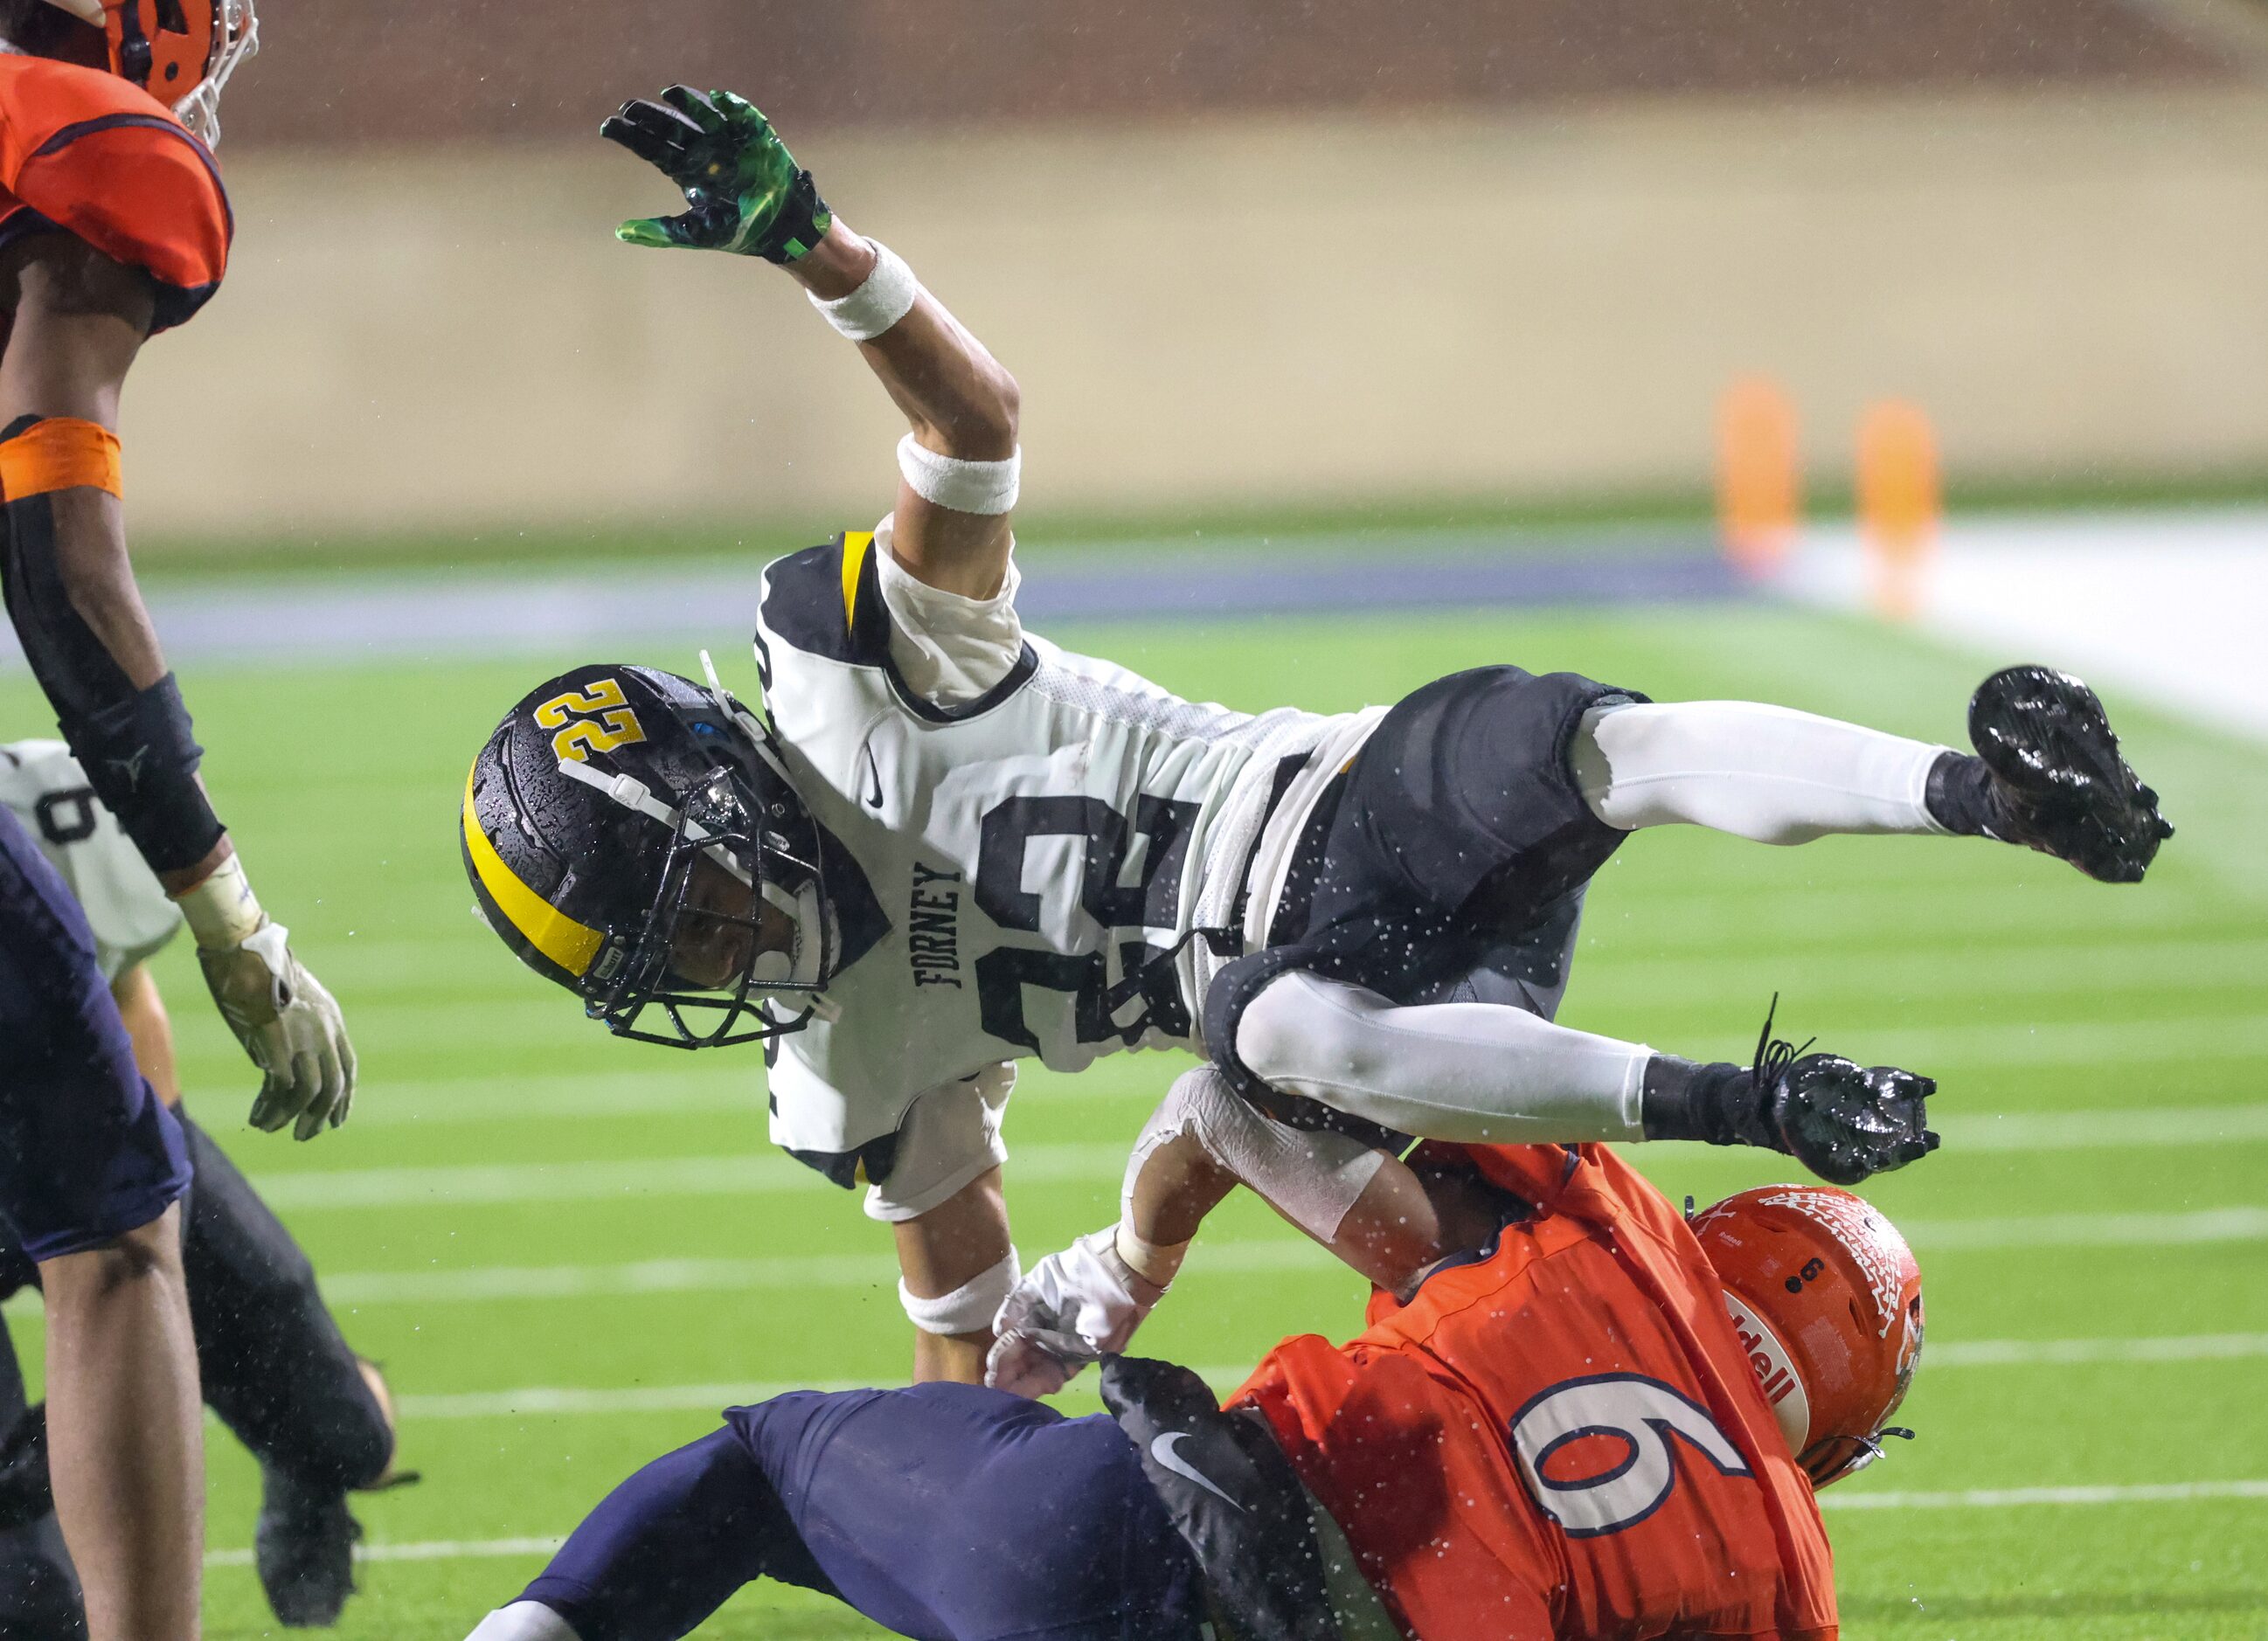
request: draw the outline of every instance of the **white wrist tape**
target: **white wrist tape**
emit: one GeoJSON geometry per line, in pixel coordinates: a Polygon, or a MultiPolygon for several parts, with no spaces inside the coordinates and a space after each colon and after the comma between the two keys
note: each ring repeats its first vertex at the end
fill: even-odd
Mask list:
{"type": "Polygon", "coordinates": [[[900,321],[911,310],[922,288],[904,260],[876,240],[877,261],[865,280],[848,295],[828,300],[811,292],[811,303],[836,331],[854,342],[868,342],[879,337],[900,321]]]}
{"type": "Polygon", "coordinates": [[[919,496],[939,506],[972,514],[999,515],[1012,511],[1020,494],[1020,450],[1005,460],[994,461],[968,460],[939,454],[919,445],[910,433],[897,446],[900,470],[909,486],[919,496]]]}
{"type": "Polygon", "coordinates": [[[1123,1218],[1115,1229],[1114,1242],[1118,1255],[1133,1272],[1161,1289],[1169,1288],[1186,1256],[1190,1243],[1153,1244],[1138,1236],[1123,1218]]]}
{"type": "Polygon", "coordinates": [[[242,946],[261,926],[266,916],[251,890],[239,857],[232,854],[202,881],[176,898],[199,947],[217,952],[242,946]]]}
{"type": "Polygon", "coordinates": [[[1022,1277],[1019,1253],[1012,1247],[1002,1261],[950,1293],[930,1299],[913,1295],[901,1277],[898,1292],[905,1312],[917,1327],[926,1333],[947,1336],[989,1331],[997,1314],[1022,1277]]]}
{"type": "Polygon", "coordinates": [[[1198,1142],[1215,1163],[1234,1175],[1293,1224],[1320,1241],[1329,1242],[1385,1158],[1385,1154],[1342,1134],[1296,1130],[1269,1118],[1235,1093],[1215,1069],[1205,1064],[1178,1078],[1143,1131],[1130,1160],[1122,1192],[1122,1224],[1131,1217],[1135,1181],[1151,1152],[1185,1132],[1198,1142]]]}

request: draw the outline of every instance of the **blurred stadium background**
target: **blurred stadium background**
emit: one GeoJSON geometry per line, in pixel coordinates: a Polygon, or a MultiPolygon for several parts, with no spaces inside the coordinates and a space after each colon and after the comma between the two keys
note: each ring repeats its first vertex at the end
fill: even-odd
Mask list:
{"type": "MultiPolygon", "coordinates": [[[[2145,889],[2117,893],[1985,846],[1833,841],[1784,855],[1712,837],[1646,837],[1601,879],[1565,1019],[1697,1054],[1742,1057],[1773,990],[1795,1032],[1940,1077],[1948,1151],[1875,1193],[1912,1233],[1933,1286],[1914,1448],[1830,1496],[1852,1636],[2228,1637],[2268,1635],[2267,874],[2257,841],[2268,793],[2268,11],[2257,0],[1755,0],[1010,7],[990,0],[346,5],[266,0],[266,50],[229,92],[225,154],[239,230],[230,286],[204,318],[149,351],[126,408],[136,551],[209,746],[218,803],[356,1028],[367,1082],[349,1129],[302,1149],[229,1127],[247,1082],[182,953],[162,960],[195,1105],[310,1244],[357,1343],[389,1365],[423,1486],[363,1503],[372,1556],[342,1636],[461,1635],[620,1475],[765,1387],[891,1379],[908,1354],[885,1237],[821,1181],[766,1150],[756,1056],[675,1057],[605,1040],[470,918],[452,831],[466,762],[504,706],[549,670],[606,652],[687,669],[699,644],[747,690],[754,570],[887,505],[894,418],[854,359],[766,269],[619,247],[611,224],[665,204],[653,179],[594,135],[615,103],[678,78],[742,89],[767,106],[844,217],[895,245],[1024,383],[1027,617],[1056,637],[1234,706],[1352,707],[1484,660],[1576,667],[1666,695],[1755,695],[1957,742],[1965,694],[1992,662],[2038,658],[2095,677],[2182,831],[2145,889]]],[[[1137,1058],[1020,1089],[1009,1178],[1027,1258],[1110,1217],[1122,1152],[1174,1067],[1137,1058]]],[[[1358,1295],[1259,1213],[1211,1232],[1147,1343],[1227,1376],[1289,1330],[1352,1331],[1358,1295]]],[[[216,1439],[210,1636],[270,1634],[247,1562],[254,1480],[216,1439]]],[[[760,1593],[703,1633],[777,1638],[869,1634],[804,1600],[760,1593]]],[[[1646,1159],[1666,1188],[1709,1199],[1778,1172],[1757,1159],[1668,1147],[1646,1159]]],[[[19,660],[0,650],[0,733],[53,732],[19,660]]],[[[8,1313],[34,1357],[37,1311],[8,1313]]]]}

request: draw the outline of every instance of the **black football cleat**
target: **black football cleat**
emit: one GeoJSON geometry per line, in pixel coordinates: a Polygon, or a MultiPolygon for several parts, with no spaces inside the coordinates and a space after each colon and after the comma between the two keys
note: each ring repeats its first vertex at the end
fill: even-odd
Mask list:
{"type": "Polygon", "coordinates": [[[2099,699],[2087,685],[2066,673],[2029,665],[2006,668],[1985,680],[1973,695],[1969,711],[1970,737],[1990,777],[1979,795],[1979,828],[1988,835],[2055,856],[2100,881],[2139,883],[2172,828],[2159,813],[2157,794],[2140,782],[2124,758],[2099,699]]]}
{"type": "Polygon", "coordinates": [[[328,1628],[335,1623],[354,1589],[353,1549],[363,1531],[348,1509],[345,1491],[334,1485],[306,1483],[273,1468],[262,1466],[263,1499],[255,1530],[255,1567],[276,1619],[288,1627],[328,1628]]]}

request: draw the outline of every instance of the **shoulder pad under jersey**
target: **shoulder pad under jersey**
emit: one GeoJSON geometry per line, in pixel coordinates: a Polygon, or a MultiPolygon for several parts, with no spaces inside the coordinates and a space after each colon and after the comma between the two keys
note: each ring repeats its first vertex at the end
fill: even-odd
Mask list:
{"type": "Polygon", "coordinates": [[[48,227],[65,230],[113,259],[144,269],[157,284],[158,300],[153,332],[184,323],[214,294],[225,275],[233,224],[227,196],[212,155],[163,105],[129,82],[104,71],[47,59],[0,55],[0,245],[48,227]]]}

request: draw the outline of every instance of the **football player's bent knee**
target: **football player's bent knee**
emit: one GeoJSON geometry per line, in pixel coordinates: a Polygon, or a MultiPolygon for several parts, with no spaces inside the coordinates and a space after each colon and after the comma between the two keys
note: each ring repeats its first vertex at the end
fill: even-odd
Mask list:
{"type": "Polygon", "coordinates": [[[950,1336],[985,1332],[1021,1277],[1020,1259],[1012,1246],[1006,1255],[994,1265],[945,1295],[929,1299],[914,1294],[902,1277],[898,1285],[902,1305],[917,1328],[930,1334],[950,1336]]]}
{"type": "Polygon", "coordinates": [[[1361,988],[1295,971],[1278,975],[1258,992],[1236,1022],[1235,1048],[1238,1058],[1256,1076],[1274,1085],[1331,1105],[1344,1089],[1365,1087],[1376,1080],[1381,1039],[1367,1018],[1376,1010],[1393,1006],[1384,997],[1361,988]]]}

